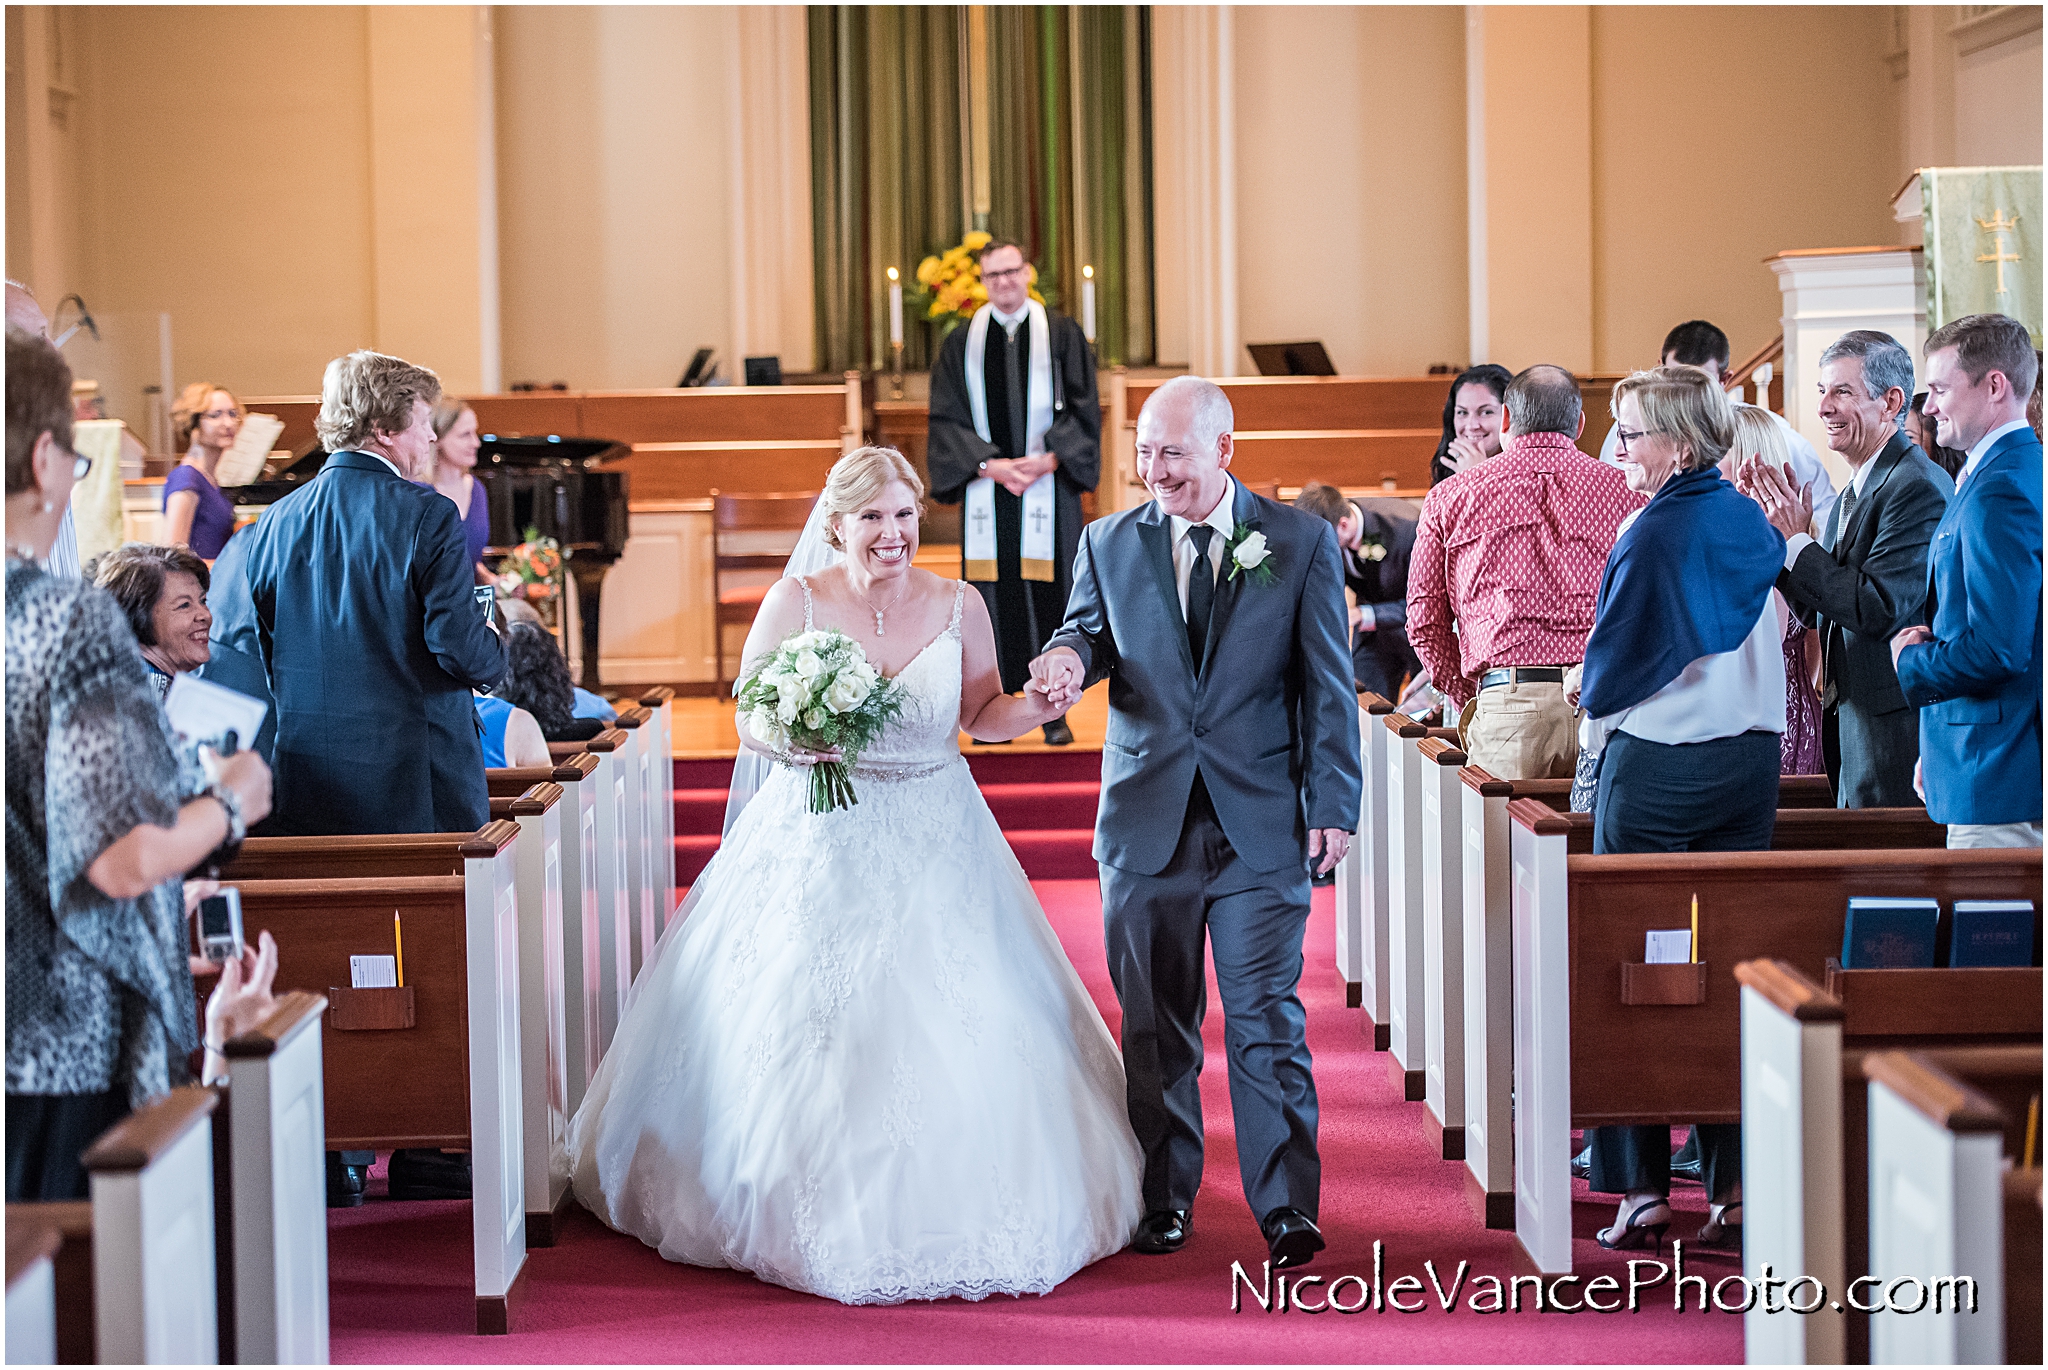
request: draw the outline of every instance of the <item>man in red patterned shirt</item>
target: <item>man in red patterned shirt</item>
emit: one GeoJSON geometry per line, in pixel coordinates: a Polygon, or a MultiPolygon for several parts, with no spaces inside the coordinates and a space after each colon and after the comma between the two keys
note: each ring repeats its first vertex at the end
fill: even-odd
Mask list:
{"type": "Polygon", "coordinates": [[[1562,367],[1538,364],[1515,377],[1502,400],[1508,443],[1501,455],[1435,486],[1424,502],[1413,549],[1408,590],[1410,638],[1435,685],[1461,713],[1459,728],[1471,762],[1506,780],[1571,777],[1577,757],[1575,711],[1565,698],[1565,674],[1582,661],[1604,565],[1624,517],[1642,505],[1619,471],[1581,452],[1574,444],[1585,422],[1576,378],[1562,367]]]}

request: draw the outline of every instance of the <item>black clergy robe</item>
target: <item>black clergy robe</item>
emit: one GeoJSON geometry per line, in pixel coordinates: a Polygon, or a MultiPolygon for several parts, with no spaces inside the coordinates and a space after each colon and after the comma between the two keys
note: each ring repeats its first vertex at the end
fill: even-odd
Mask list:
{"type": "MultiPolygon", "coordinates": [[[[991,615],[1004,691],[1021,691],[1029,677],[1029,663],[1063,622],[1083,519],[1080,494],[1095,489],[1100,475],[1100,408],[1093,357],[1083,332],[1073,320],[1048,310],[1055,408],[1044,447],[1059,460],[1054,473],[1054,581],[1022,580],[1020,560],[1022,500],[998,483],[993,491],[998,577],[994,582],[976,582],[991,615]]],[[[956,327],[944,342],[931,376],[927,462],[932,499],[958,505],[983,461],[1024,456],[1031,323],[1028,313],[1012,337],[991,317],[982,364],[991,440],[985,443],[975,431],[965,380],[968,326],[956,327]]]]}

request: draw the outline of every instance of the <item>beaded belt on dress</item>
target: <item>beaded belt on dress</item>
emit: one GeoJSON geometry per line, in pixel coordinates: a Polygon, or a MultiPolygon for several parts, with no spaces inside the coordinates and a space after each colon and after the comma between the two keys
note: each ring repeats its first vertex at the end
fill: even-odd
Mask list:
{"type": "Polygon", "coordinates": [[[873,765],[856,763],[852,768],[852,775],[858,779],[892,783],[926,778],[937,774],[958,763],[958,756],[935,762],[905,766],[895,765],[873,765]]]}

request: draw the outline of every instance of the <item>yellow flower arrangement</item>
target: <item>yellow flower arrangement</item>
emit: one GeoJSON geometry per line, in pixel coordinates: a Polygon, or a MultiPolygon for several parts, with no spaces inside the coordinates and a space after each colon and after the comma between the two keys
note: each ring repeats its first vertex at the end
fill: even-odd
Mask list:
{"type": "MultiPolygon", "coordinates": [[[[967,233],[959,244],[924,258],[914,271],[918,289],[913,298],[928,320],[939,323],[942,336],[969,320],[989,298],[981,279],[978,255],[993,238],[989,233],[978,230],[967,233]]],[[[1030,298],[1045,303],[1037,289],[1037,268],[1027,263],[1030,298]]]]}

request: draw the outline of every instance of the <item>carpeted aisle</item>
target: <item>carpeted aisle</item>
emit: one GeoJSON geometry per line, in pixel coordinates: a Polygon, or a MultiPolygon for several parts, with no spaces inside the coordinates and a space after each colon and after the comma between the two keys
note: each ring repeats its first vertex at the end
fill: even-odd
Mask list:
{"type": "MultiPolygon", "coordinates": [[[[1189,1246],[1172,1257],[1121,1254],[1088,1268],[1047,1297],[855,1309],[762,1284],[741,1273],[675,1266],[577,1210],[561,1245],[530,1252],[527,1291],[510,1337],[471,1336],[469,1207],[464,1203],[376,1203],[330,1216],[332,1355],[336,1362],[1739,1362],[1743,1349],[1738,1316],[1673,1312],[1669,1284],[1646,1296],[1640,1314],[1472,1313],[1462,1297],[1451,1314],[1439,1311],[1421,1263],[1431,1257],[1447,1285],[1464,1259],[1473,1275],[1508,1276],[1510,1235],[1480,1229],[1462,1199],[1460,1165],[1433,1158],[1420,1129],[1420,1105],[1401,1102],[1387,1080],[1384,1055],[1368,1051],[1330,960],[1332,900],[1319,890],[1303,983],[1321,1100],[1324,1183],[1321,1221],[1332,1246],[1304,1274],[1371,1276],[1374,1239],[1386,1242],[1385,1279],[1422,1278],[1426,1311],[1315,1315],[1230,1309],[1233,1259],[1257,1275],[1265,1252],[1237,1181],[1217,1011],[1204,1031],[1211,1061],[1203,1076],[1210,1158],[1189,1246]]],[[[1114,1030],[1119,1020],[1104,966],[1096,886],[1089,880],[1039,881],[1047,913],[1114,1030]]],[[[1624,1253],[1600,1252],[1589,1239],[1608,1206],[1581,1203],[1580,1273],[1625,1275],[1624,1253]]],[[[1688,1235],[1704,1215],[1697,1189],[1680,1188],[1677,1230],[1688,1235]]],[[[1688,1257],[1688,1267],[1715,1279],[1740,1271],[1734,1256],[1688,1257]]]]}

